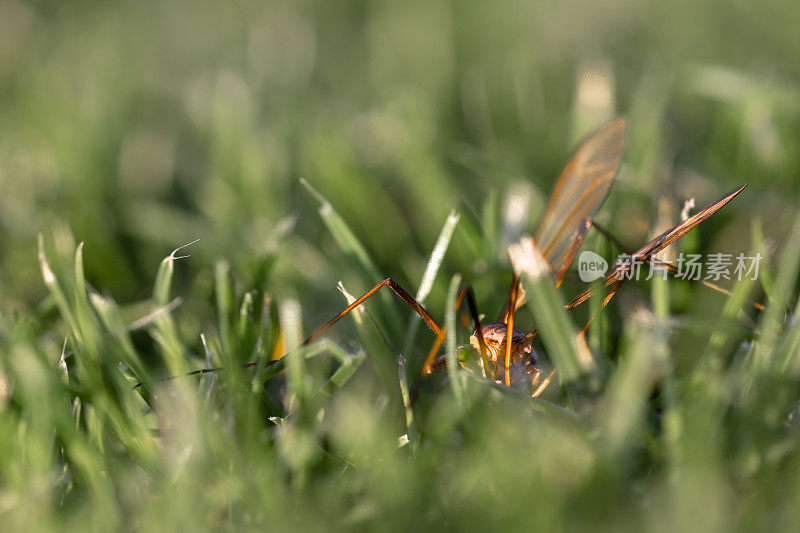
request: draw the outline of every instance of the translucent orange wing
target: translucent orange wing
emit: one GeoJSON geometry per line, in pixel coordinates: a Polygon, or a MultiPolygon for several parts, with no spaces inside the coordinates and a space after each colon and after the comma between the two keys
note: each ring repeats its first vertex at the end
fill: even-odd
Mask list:
{"type": "MultiPolygon", "coordinates": [[[[551,194],[548,204],[536,230],[534,239],[542,254],[559,277],[563,277],[576,252],[573,243],[577,245],[588,227],[585,222],[593,217],[605,199],[621,164],[626,123],[620,118],[607,123],[590,136],[579,146],[562,172],[551,194]]],[[[516,308],[525,303],[525,292],[520,287],[516,308]]],[[[499,319],[506,323],[509,313],[509,306],[505,307],[499,319]]]]}
{"type": "Polygon", "coordinates": [[[604,201],[621,164],[623,150],[625,127],[625,119],[617,119],[604,125],[580,145],[562,172],[551,194],[549,202],[533,238],[544,257],[555,271],[564,270],[570,265],[564,263],[568,257],[566,253],[578,234],[583,220],[592,218],[604,201]]]}

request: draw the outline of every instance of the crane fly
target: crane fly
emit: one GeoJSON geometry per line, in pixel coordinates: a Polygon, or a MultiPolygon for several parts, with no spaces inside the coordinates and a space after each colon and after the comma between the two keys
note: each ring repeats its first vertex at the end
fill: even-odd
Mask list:
{"type": "MultiPolygon", "coordinates": [[[[621,165],[626,125],[624,119],[619,118],[602,126],[580,144],[559,176],[533,237],[519,244],[541,260],[544,268],[554,274],[556,287],[560,287],[588,229],[594,225],[605,237],[614,238],[592,220],[606,198],[621,165]]],[[[526,302],[526,294],[519,278],[519,265],[515,265],[508,301],[495,322],[481,324],[472,289],[469,285],[462,286],[456,299],[457,309],[465,302],[474,327],[469,343],[480,353],[481,366],[486,376],[507,386],[522,381],[524,386],[529,386],[532,396],[537,397],[546,389],[556,370],[545,376],[539,367],[536,354],[532,346],[537,330],[523,333],[514,328],[515,311],[526,302]]],[[[647,261],[722,208],[745,188],[746,184],[733,190],[679,224],[662,233],[638,249],[606,276],[604,284],[607,292],[602,301],[603,308],[611,300],[637,261],[647,261]]],[[[302,344],[307,345],[383,288],[387,287],[414,310],[437,336],[422,367],[422,375],[430,374],[442,367],[446,356],[436,357],[446,332],[414,297],[390,277],[381,281],[311,334],[302,344]]],[[[594,291],[590,288],[570,300],[564,308],[572,309],[587,300],[594,291]]],[[[193,371],[189,375],[219,371],[221,367],[193,371]]],[[[674,273],[677,267],[665,261],[657,262],[674,273]]],[[[591,322],[591,317],[580,333],[584,335],[591,322]]],[[[255,367],[257,363],[245,363],[243,367],[255,367]]]]}

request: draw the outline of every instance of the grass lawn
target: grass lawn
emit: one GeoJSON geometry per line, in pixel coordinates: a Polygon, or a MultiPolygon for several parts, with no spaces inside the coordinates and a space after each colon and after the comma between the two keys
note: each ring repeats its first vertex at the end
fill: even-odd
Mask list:
{"type": "MultiPolygon", "coordinates": [[[[587,2],[378,2],[44,1],[0,0],[0,530],[489,530],[796,530],[800,519],[800,328],[798,322],[800,254],[800,5],[784,2],[587,2]],[[529,298],[514,320],[519,331],[542,330],[533,343],[543,371],[557,370],[554,381],[540,398],[490,382],[476,373],[470,333],[453,306],[459,286],[472,285],[478,310],[491,323],[506,303],[513,274],[507,247],[534,232],[559,173],[582,138],[618,115],[628,123],[622,168],[595,220],[633,250],[725,193],[748,182],[733,201],[664,252],[665,259],[729,257],[728,275],[708,278],[729,294],[685,280],[655,276],[626,282],[604,310],[601,291],[575,310],[561,306],[586,288],[576,262],[557,291],[551,276],[522,278],[529,298]],[[417,381],[435,336],[403,301],[383,291],[307,346],[303,340],[358,296],[389,276],[418,299],[448,334],[438,353],[450,355],[446,372],[417,381]],[[760,258],[757,272],[735,279],[738,255],[760,258]],[[167,381],[158,379],[212,366],[225,370],[167,381]],[[572,340],[590,316],[596,317],[583,345],[572,340]]],[[[591,229],[581,246],[612,264],[622,249],[591,229]]]]}

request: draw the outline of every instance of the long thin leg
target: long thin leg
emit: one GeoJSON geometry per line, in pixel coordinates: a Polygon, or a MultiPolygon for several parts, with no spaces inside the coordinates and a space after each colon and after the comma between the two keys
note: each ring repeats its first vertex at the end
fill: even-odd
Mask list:
{"type": "Polygon", "coordinates": [[[570,246],[565,252],[553,265],[561,265],[556,275],[556,288],[558,289],[562,283],[565,277],[569,267],[579,247],[583,240],[585,235],[589,228],[593,223],[590,219],[584,218],[581,223],[577,234],[570,246]]]}
{"type": "MultiPolygon", "coordinates": [[[[214,367],[210,368],[204,368],[187,372],[183,374],[163,377],[155,380],[156,383],[171,381],[180,378],[219,372],[224,371],[226,367],[214,367]]],[[[264,362],[264,367],[270,367],[274,365],[282,365],[285,363],[282,358],[264,362]]],[[[248,363],[243,363],[238,366],[241,368],[254,368],[259,364],[256,362],[250,362],[248,363]]],[[[141,381],[132,386],[135,389],[142,386],[145,382],[141,381]]],[[[277,371],[278,372],[282,371],[282,369],[277,371]]]]}
{"type": "Polygon", "coordinates": [[[504,382],[506,386],[511,386],[511,378],[510,371],[513,340],[513,331],[516,307],[515,302],[517,301],[519,288],[519,279],[515,271],[514,272],[509,292],[508,309],[508,313],[506,323],[506,339],[504,365],[504,382]]]}
{"type": "MultiPolygon", "coordinates": [[[[388,286],[392,291],[420,315],[436,336],[436,340],[433,345],[423,367],[423,374],[431,373],[431,365],[439,348],[444,340],[445,334],[444,328],[439,326],[430,315],[413,297],[391,278],[387,278],[376,285],[313,333],[304,341],[304,345],[308,344],[338,321],[373,295],[384,286],[388,286]]],[[[483,363],[488,365],[488,359],[486,355],[486,349],[473,292],[470,286],[466,285],[460,290],[456,304],[459,308],[465,297],[476,329],[479,341],[481,356],[483,363]]]]}
{"type": "Polygon", "coordinates": [[[517,298],[515,302],[506,302],[499,316],[498,321],[500,322],[507,323],[509,315],[521,307],[526,302],[526,292],[521,282],[517,281],[516,298],[517,298]]]}
{"type": "MultiPolygon", "coordinates": [[[[187,373],[175,376],[169,376],[157,379],[156,382],[165,382],[174,380],[181,377],[186,377],[203,374],[219,372],[225,369],[223,367],[216,367],[212,368],[205,368],[188,372],[187,373]]],[[[138,388],[145,383],[140,381],[133,386],[134,389],[138,388]]],[[[242,367],[253,366],[256,364],[254,363],[249,363],[242,365],[242,367]]]]}
{"type": "MultiPolygon", "coordinates": [[[[619,280],[611,286],[608,293],[604,297],[599,313],[607,306],[618,290],[622,283],[622,280],[619,280]]],[[[595,315],[591,315],[579,333],[580,336],[585,336],[595,318],[595,315]]],[[[565,308],[570,309],[582,303],[585,299],[580,300],[574,304],[572,303],[577,300],[577,296],[576,299],[565,305],[565,308]]],[[[588,293],[593,292],[589,288],[588,293]]]]}
{"type": "MultiPolygon", "coordinates": [[[[413,297],[391,278],[387,278],[376,285],[313,333],[304,341],[304,345],[309,343],[374,294],[383,287],[387,286],[424,319],[427,324],[436,335],[436,339],[429,353],[423,366],[423,374],[431,373],[435,355],[445,338],[445,330],[436,323],[430,315],[413,297]]],[[[479,340],[482,361],[486,364],[488,360],[486,356],[486,350],[473,293],[470,286],[465,286],[460,291],[457,300],[457,308],[461,303],[465,296],[475,325],[479,340]]]]}
{"type": "Polygon", "coordinates": [[[346,315],[356,308],[373,295],[379,291],[382,287],[387,286],[399,297],[413,309],[426,323],[437,336],[443,336],[443,329],[439,326],[425,309],[406,291],[398,284],[388,277],[377,284],[363,295],[357,299],[338,314],[310,335],[302,344],[307,345],[317,337],[328,329],[346,315]]]}

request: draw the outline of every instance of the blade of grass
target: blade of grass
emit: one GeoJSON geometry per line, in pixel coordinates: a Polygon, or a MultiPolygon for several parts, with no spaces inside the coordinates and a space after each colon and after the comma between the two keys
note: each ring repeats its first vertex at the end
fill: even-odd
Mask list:
{"type": "MultiPolygon", "coordinates": [[[[184,356],[183,347],[178,334],[174,318],[171,313],[164,313],[156,316],[153,321],[153,327],[148,331],[161,348],[161,353],[170,374],[182,374],[188,370],[184,356]]],[[[175,249],[166,257],[162,260],[157,271],[153,291],[153,298],[156,309],[169,305],[170,295],[174,274],[175,262],[179,259],[188,257],[188,255],[177,255],[181,250],[198,241],[194,241],[175,249]]]]}
{"type": "Polygon", "coordinates": [[[61,315],[67,322],[71,334],[78,343],[82,343],[82,337],[78,322],[69,304],[66,296],[63,290],[59,284],[55,274],[51,267],[46,255],[43,233],[38,233],[38,258],[43,280],[51,295],[55,301],[61,315]]]}
{"type": "Polygon", "coordinates": [[[461,276],[457,274],[452,277],[447,295],[445,319],[445,336],[446,360],[447,368],[452,392],[459,410],[463,413],[466,406],[463,388],[464,384],[458,368],[457,340],[456,339],[456,300],[461,283],[461,276]]]}
{"type": "MultiPolygon", "coordinates": [[[[433,284],[453,235],[456,227],[460,219],[460,215],[454,209],[448,216],[441,230],[430,256],[421,280],[420,285],[415,297],[416,301],[423,305],[432,288],[433,284]]],[[[418,314],[412,311],[408,323],[405,345],[402,353],[409,354],[420,325],[420,318],[418,314]]]]}
{"type": "Polygon", "coordinates": [[[525,289],[528,294],[528,302],[542,336],[543,342],[558,371],[562,384],[568,385],[591,372],[595,367],[593,360],[583,359],[579,356],[575,341],[577,333],[556,290],[551,276],[549,276],[549,266],[536,247],[533,239],[527,238],[509,248],[509,254],[513,256],[512,263],[521,267],[525,289]]]}
{"type": "Polygon", "coordinates": [[[255,328],[255,322],[253,302],[253,298],[257,295],[257,291],[248,291],[243,296],[239,311],[237,334],[239,353],[243,356],[247,354],[248,360],[252,360],[251,355],[256,349],[257,338],[255,328]]]}
{"type": "Polygon", "coordinates": [[[83,263],[83,242],[78,244],[74,257],[74,297],[76,312],[76,317],[78,324],[81,328],[85,356],[91,357],[99,362],[100,355],[98,349],[97,327],[91,312],[87,291],[83,263]]]}
{"type": "Polygon", "coordinates": [[[346,355],[339,367],[330,378],[329,383],[336,388],[340,388],[345,385],[361,366],[367,357],[365,352],[359,351],[353,355],[347,354],[343,351],[341,353],[346,355]]]}
{"type": "Polygon", "coordinates": [[[411,446],[412,453],[414,453],[419,439],[419,435],[414,418],[414,413],[412,405],[409,386],[406,371],[406,362],[402,354],[399,358],[398,370],[405,417],[407,439],[411,446]]]}

